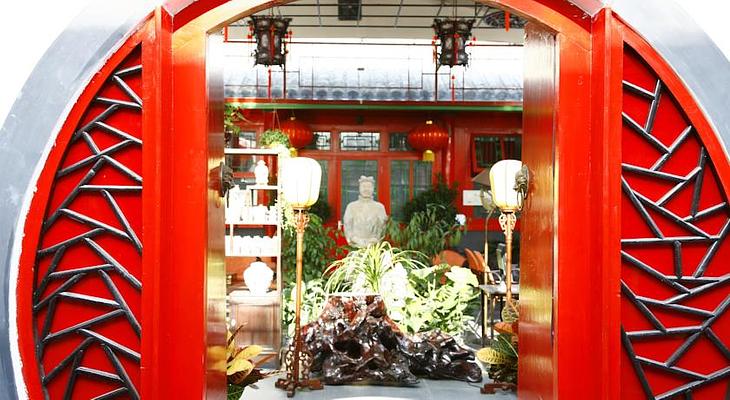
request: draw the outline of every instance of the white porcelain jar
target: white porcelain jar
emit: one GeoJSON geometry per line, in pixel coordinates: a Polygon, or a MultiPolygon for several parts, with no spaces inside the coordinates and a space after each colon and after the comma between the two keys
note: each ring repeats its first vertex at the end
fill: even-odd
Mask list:
{"type": "Polygon", "coordinates": [[[258,259],[257,261],[251,263],[248,268],[244,271],[243,275],[244,281],[250,292],[254,295],[263,295],[268,292],[270,286],[273,280],[274,273],[268,265],[258,259]]]}
{"type": "Polygon", "coordinates": [[[254,170],[255,180],[256,185],[268,185],[269,173],[269,169],[264,160],[259,160],[254,170]]]}

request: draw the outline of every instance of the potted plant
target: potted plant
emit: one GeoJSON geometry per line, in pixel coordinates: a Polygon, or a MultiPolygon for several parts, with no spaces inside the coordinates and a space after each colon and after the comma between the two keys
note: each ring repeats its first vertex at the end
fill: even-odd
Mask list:
{"type": "Polygon", "coordinates": [[[516,390],[518,377],[518,341],[519,315],[516,307],[513,303],[511,308],[505,307],[502,312],[502,316],[503,322],[495,324],[494,329],[498,332],[498,336],[486,347],[481,349],[477,352],[477,358],[481,361],[489,366],[488,375],[495,382],[486,384],[481,389],[482,394],[495,393],[495,389],[512,390],[516,390]]]}
{"type": "Polygon", "coordinates": [[[469,314],[470,309],[479,305],[474,302],[478,295],[476,288],[478,284],[476,276],[468,269],[444,264],[428,267],[423,261],[425,256],[418,251],[402,250],[391,246],[390,242],[381,242],[370,246],[352,251],[346,257],[331,264],[324,275],[329,275],[324,290],[329,293],[346,292],[379,294],[385,302],[389,315],[404,332],[415,333],[437,329],[450,335],[459,335],[464,329],[465,323],[472,318],[469,314]],[[443,283],[439,282],[441,276],[446,278],[443,283]]]}
{"type": "Polygon", "coordinates": [[[279,129],[269,129],[264,131],[260,138],[259,143],[261,147],[266,147],[274,149],[278,148],[283,150],[291,148],[290,142],[288,136],[284,132],[279,129]]]}
{"type": "Polygon", "coordinates": [[[240,399],[245,387],[258,381],[272,374],[263,372],[257,367],[274,356],[273,354],[261,357],[255,361],[253,360],[259,356],[263,349],[260,345],[251,345],[240,347],[236,346],[235,342],[235,338],[245,325],[241,325],[232,333],[227,331],[227,364],[228,400],[236,400],[240,399]]]}

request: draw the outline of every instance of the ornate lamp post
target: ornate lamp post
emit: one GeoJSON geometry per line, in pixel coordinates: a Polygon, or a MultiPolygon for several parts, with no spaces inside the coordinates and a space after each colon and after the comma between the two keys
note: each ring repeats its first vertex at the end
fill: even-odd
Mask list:
{"type": "Polygon", "coordinates": [[[505,270],[506,300],[509,307],[513,310],[516,310],[512,300],[512,272],[511,268],[512,256],[512,238],[517,219],[515,214],[522,209],[524,199],[527,192],[527,170],[519,160],[503,160],[494,164],[490,171],[490,184],[492,192],[492,199],[497,208],[501,209],[501,214],[499,218],[499,223],[505,234],[506,254],[505,270]]]}
{"type": "Polygon", "coordinates": [[[285,359],[287,363],[287,377],[276,381],[276,387],[286,390],[288,397],[293,397],[297,388],[323,389],[319,380],[309,378],[312,355],[304,349],[301,334],[301,298],[303,243],[304,232],[309,220],[308,210],[318,199],[322,173],[321,167],[318,162],[310,158],[296,157],[286,160],[282,166],[281,181],[283,194],[286,202],[291,205],[295,213],[296,243],[296,273],[295,330],[294,337],[285,355],[285,359]]]}

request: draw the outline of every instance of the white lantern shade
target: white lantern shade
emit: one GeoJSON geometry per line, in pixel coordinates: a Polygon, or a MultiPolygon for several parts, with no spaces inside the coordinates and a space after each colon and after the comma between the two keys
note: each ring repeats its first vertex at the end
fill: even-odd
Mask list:
{"type": "Polygon", "coordinates": [[[516,176],[522,167],[522,162],[518,160],[503,160],[494,164],[489,172],[492,197],[494,203],[501,211],[518,211],[522,206],[522,199],[518,192],[515,190],[516,176]]]}
{"type": "Polygon", "coordinates": [[[310,207],[317,201],[320,188],[322,173],[321,167],[319,163],[313,159],[304,157],[296,157],[284,160],[281,173],[280,181],[285,199],[293,208],[300,209],[306,209],[310,207]]]}

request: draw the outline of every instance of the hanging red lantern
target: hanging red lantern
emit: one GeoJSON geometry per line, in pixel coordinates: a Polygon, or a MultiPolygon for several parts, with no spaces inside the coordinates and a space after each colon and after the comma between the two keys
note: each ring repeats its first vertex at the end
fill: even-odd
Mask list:
{"type": "Polygon", "coordinates": [[[440,150],[444,148],[448,145],[449,136],[448,131],[438,124],[434,124],[430,119],[425,124],[418,126],[410,131],[407,137],[409,145],[415,149],[423,152],[423,161],[433,162],[435,159],[434,150],[440,150]]]}
{"type": "Polygon", "coordinates": [[[312,141],[314,136],[313,133],[307,124],[298,120],[293,115],[289,120],[282,122],[280,126],[281,131],[288,136],[290,143],[293,148],[299,149],[309,145],[312,141]]]}

